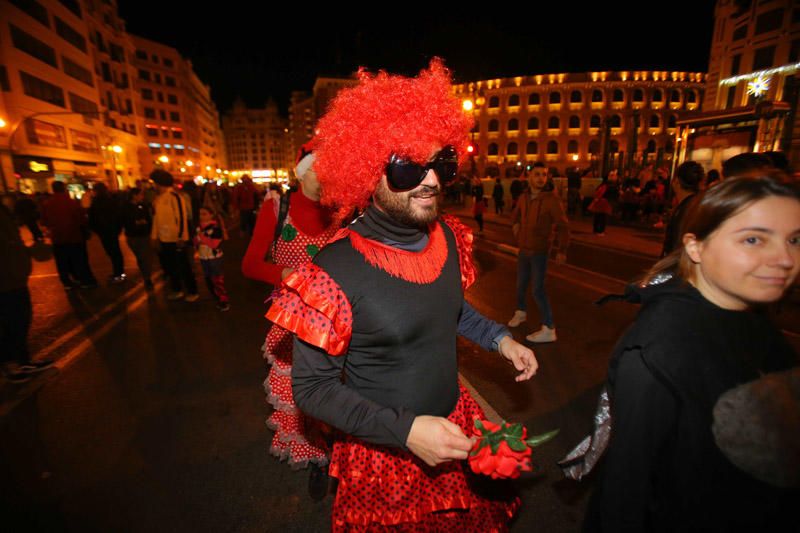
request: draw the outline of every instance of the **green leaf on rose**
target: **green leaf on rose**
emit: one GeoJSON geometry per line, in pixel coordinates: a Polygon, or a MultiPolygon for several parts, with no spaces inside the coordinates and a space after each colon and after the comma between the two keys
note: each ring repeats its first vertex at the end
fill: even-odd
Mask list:
{"type": "Polygon", "coordinates": [[[507,430],[506,434],[511,438],[521,439],[524,431],[523,425],[521,423],[517,423],[510,426],[507,430]]]}
{"type": "Polygon", "coordinates": [[[537,435],[525,441],[529,446],[534,447],[538,446],[552,439],[559,433],[558,429],[548,432],[543,434],[537,435]]]}
{"type": "Polygon", "coordinates": [[[506,441],[508,445],[511,450],[517,452],[524,452],[527,448],[526,444],[520,439],[510,439],[506,441]]]}
{"type": "Polygon", "coordinates": [[[476,418],[474,422],[475,427],[480,431],[482,435],[486,436],[489,432],[490,433],[484,426],[481,420],[480,419],[476,418]]]}

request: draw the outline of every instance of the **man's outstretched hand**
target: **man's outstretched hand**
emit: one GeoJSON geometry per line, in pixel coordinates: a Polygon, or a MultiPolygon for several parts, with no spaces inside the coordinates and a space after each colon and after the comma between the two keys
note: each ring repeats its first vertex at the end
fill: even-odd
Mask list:
{"type": "Polygon", "coordinates": [[[500,342],[498,348],[500,354],[505,358],[511,362],[520,373],[514,380],[518,382],[524,381],[529,379],[535,374],[538,369],[538,364],[534,352],[529,348],[517,342],[510,336],[506,336],[500,342]]]}
{"type": "Polygon", "coordinates": [[[444,418],[424,415],[416,417],[413,423],[407,439],[406,445],[411,452],[431,467],[452,460],[466,460],[473,445],[472,439],[466,437],[460,427],[444,418]]]}

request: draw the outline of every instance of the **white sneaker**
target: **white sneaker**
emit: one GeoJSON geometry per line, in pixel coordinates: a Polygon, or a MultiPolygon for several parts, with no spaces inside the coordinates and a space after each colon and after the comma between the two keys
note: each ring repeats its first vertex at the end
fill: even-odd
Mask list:
{"type": "Polygon", "coordinates": [[[177,292],[172,292],[168,294],[167,299],[172,301],[177,300],[184,298],[184,294],[181,290],[177,292]]]}
{"type": "Polygon", "coordinates": [[[516,310],[512,318],[508,323],[508,327],[516,327],[526,321],[527,317],[526,311],[516,310]]]}
{"type": "Polygon", "coordinates": [[[546,343],[553,342],[557,340],[556,332],[555,328],[550,328],[543,325],[538,331],[526,336],[526,340],[530,342],[537,343],[546,343]]]}

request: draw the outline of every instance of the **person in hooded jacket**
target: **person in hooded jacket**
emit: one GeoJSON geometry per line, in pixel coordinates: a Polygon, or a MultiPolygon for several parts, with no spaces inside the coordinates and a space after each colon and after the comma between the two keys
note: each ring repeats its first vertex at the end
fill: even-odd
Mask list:
{"type": "Polygon", "coordinates": [[[584,531],[623,532],[681,532],[786,531],[787,524],[796,523],[797,489],[781,488],[760,481],[736,467],[719,449],[712,433],[714,406],[724,392],[768,373],[786,370],[797,364],[796,354],[763,309],[782,297],[800,272],[800,190],[797,185],[774,177],[729,179],[705,192],[691,207],[683,225],[682,246],[655,265],[640,284],[628,287],[625,299],[642,305],[636,320],[615,346],[611,359],[607,384],[611,405],[611,435],[597,487],[590,503],[584,525],[584,531]]]}

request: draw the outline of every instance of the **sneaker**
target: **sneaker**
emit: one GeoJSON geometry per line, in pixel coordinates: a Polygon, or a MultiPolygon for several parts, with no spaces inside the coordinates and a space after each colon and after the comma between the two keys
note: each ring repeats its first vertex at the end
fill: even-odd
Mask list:
{"type": "Polygon", "coordinates": [[[184,298],[184,294],[181,290],[177,292],[172,292],[168,294],[167,299],[172,301],[177,300],[184,298]]]}
{"type": "Polygon", "coordinates": [[[115,284],[121,283],[125,281],[127,277],[124,273],[118,276],[111,276],[109,280],[110,283],[115,284]]]}
{"type": "Polygon", "coordinates": [[[526,336],[526,340],[533,343],[544,343],[555,342],[557,339],[556,332],[555,328],[550,328],[543,325],[538,331],[526,336]]]}
{"type": "Polygon", "coordinates": [[[52,367],[54,364],[54,360],[44,360],[40,361],[30,361],[19,366],[19,369],[24,372],[31,373],[42,371],[52,367]]]}
{"type": "Polygon", "coordinates": [[[527,315],[526,311],[516,310],[512,318],[508,323],[508,327],[517,327],[527,320],[527,315]]]}
{"type": "Polygon", "coordinates": [[[184,299],[185,299],[186,302],[194,302],[198,300],[199,300],[199,294],[195,293],[196,294],[190,294],[186,295],[184,299]]]}
{"type": "Polygon", "coordinates": [[[329,477],[327,467],[320,467],[312,463],[309,470],[308,492],[312,500],[316,501],[320,501],[324,499],[328,492],[330,478],[329,477]]]}
{"type": "Polygon", "coordinates": [[[223,302],[225,303],[219,303],[217,306],[218,309],[222,312],[226,312],[230,310],[230,304],[227,302],[223,302]]]}

